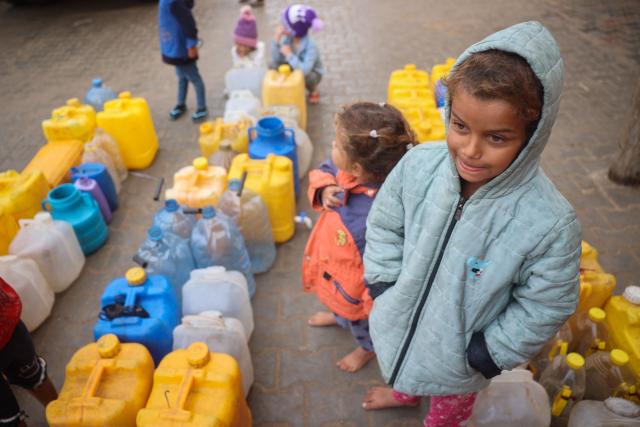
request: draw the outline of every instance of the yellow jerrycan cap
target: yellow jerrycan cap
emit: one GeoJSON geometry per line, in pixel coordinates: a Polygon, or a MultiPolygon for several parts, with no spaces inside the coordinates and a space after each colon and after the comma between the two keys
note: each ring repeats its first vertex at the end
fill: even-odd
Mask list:
{"type": "Polygon", "coordinates": [[[118,94],[118,98],[121,99],[129,99],[133,96],[132,95],[130,91],[123,91],[118,94]]]}
{"type": "Polygon", "coordinates": [[[213,130],[213,124],[210,122],[206,122],[201,124],[199,129],[201,134],[208,134],[212,132],[213,130]]]}
{"type": "Polygon", "coordinates": [[[604,321],[606,317],[606,315],[605,311],[600,308],[595,307],[590,309],[589,308],[588,314],[589,318],[594,322],[595,322],[599,323],[604,321]]]}
{"type": "Polygon", "coordinates": [[[278,73],[282,74],[287,75],[291,74],[292,70],[290,66],[287,64],[283,64],[278,67],[278,73]]]}
{"type": "Polygon", "coordinates": [[[208,167],[208,161],[206,157],[197,157],[193,162],[193,167],[197,170],[206,170],[208,167]]]}
{"type": "Polygon", "coordinates": [[[618,349],[613,349],[610,353],[610,359],[614,364],[618,366],[622,366],[626,365],[629,361],[630,360],[628,355],[625,351],[618,349]]]}
{"type": "Polygon", "coordinates": [[[119,340],[117,336],[113,334],[106,334],[98,339],[97,346],[98,352],[101,358],[113,358],[119,353],[121,349],[121,345],[119,340]]]}
{"type": "Polygon", "coordinates": [[[636,305],[640,305],[640,286],[630,286],[626,287],[623,293],[623,298],[632,304],[636,305]]]}
{"type": "Polygon", "coordinates": [[[583,368],[585,363],[584,359],[580,354],[576,353],[569,353],[566,357],[566,361],[568,366],[572,369],[574,369],[574,370],[583,368]]]}
{"type": "Polygon", "coordinates": [[[205,343],[201,342],[193,342],[187,349],[187,360],[190,365],[195,368],[201,368],[209,362],[210,358],[209,348],[205,343]]]}
{"type": "Polygon", "coordinates": [[[415,71],[416,69],[417,68],[415,64],[406,64],[404,68],[405,71],[415,71]]]}
{"type": "Polygon", "coordinates": [[[79,107],[82,105],[78,98],[71,98],[67,100],[66,105],[72,107],[79,107]]]}
{"type": "Polygon", "coordinates": [[[144,269],[140,267],[136,267],[129,269],[126,273],[125,277],[127,281],[130,286],[138,286],[144,284],[146,280],[146,273],[144,269]]]}

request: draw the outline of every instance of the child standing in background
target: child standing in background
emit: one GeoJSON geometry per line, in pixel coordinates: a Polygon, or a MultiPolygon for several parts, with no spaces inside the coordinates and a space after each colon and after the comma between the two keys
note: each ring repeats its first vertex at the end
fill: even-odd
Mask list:
{"type": "Polygon", "coordinates": [[[264,42],[258,40],[256,20],[251,7],[247,5],[241,8],[240,12],[240,16],[233,34],[234,44],[231,50],[232,59],[234,68],[257,68],[264,67],[265,63],[264,50],[265,52],[265,46],[264,42]]]}
{"type": "Polygon", "coordinates": [[[313,104],[320,102],[320,95],[316,88],[321,81],[324,70],[315,41],[308,34],[309,30],[320,31],[324,25],[313,8],[303,5],[292,5],[283,10],[281,17],[281,24],[276,29],[271,48],[271,59],[270,68],[275,69],[280,65],[287,64],[292,68],[301,70],[304,74],[306,87],[309,93],[309,102],[313,104]]]}
{"type": "Polygon", "coordinates": [[[308,321],[310,326],[323,326],[338,325],[351,331],[358,345],[356,349],[338,361],[336,366],[351,373],[358,370],[375,356],[369,335],[367,318],[371,303],[371,299],[365,286],[362,260],[366,218],[381,183],[397,163],[415,143],[415,138],[407,123],[400,112],[390,105],[361,102],[350,105],[336,116],[336,135],[332,147],[331,158],[318,169],[310,172],[308,195],[313,208],[322,212],[310,236],[305,250],[302,269],[304,291],[315,293],[321,302],[332,311],[315,313],[308,321]]]}

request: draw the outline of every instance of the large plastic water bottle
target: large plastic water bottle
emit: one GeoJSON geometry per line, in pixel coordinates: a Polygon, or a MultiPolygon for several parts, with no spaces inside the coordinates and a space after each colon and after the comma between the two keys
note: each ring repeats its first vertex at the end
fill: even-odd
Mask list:
{"type": "Polygon", "coordinates": [[[630,400],[638,399],[638,393],[635,375],[630,369],[629,362],[629,356],[625,351],[618,349],[613,349],[611,352],[599,351],[586,358],[585,363],[586,382],[585,399],[596,400],[603,400],[609,397],[618,397],[630,400]]]}
{"type": "Polygon", "coordinates": [[[174,198],[165,201],[164,207],[159,210],[154,217],[153,222],[153,226],[158,227],[164,232],[173,234],[189,241],[196,219],[194,215],[185,214],[183,209],[174,198]]]}
{"type": "Polygon", "coordinates": [[[533,373],[535,379],[539,378],[541,374],[557,355],[566,355],[573,339],[571,329],[569,323],[565,323],[554,336],[554,337],[545,344],[537,355],[529,361],[529,367],[533,373]]]}
{"type": "Polygon", "coordinates": [[[551,407],[551,427],[563,427],[567,425],[569,416],[574,405],[583,398],[585,389],[585,381],[584,358],[580,355],[576,353],[570,353],[565,356],[556,356],[553,361],[542,374],[540,382],[547,392],[551,407]]]}
{"type": "Polygon", "coordinates": [[[574,351],[586,357],[597,351],[602,351],[606,349],[608,341],[608,330],[606,322],[606,315],[605,311],[599,308],[592,308],[586,313],[578,313],[575,317],[574,329],[575,333],[574,346],[572,346],[571,351],[574,351]]]}
{"type": "Polygon", "coordinates": [[[604,402],[587,400],[578,403],[572,411],[568,426],[571,427],[604,427],[608,426],[623,427],[640,427],[640,406],[624,399],[616,398],[608,398],[604,402]]]}
{"type": "Polygon", "coordinates": [[[87,92],[84,99],[84,103],[92,106],[97,113],[103,110],[103,104],[107,101],[118,98],[116,92],[111,89],[107,87],[103,86],[103,82],[101,78],[97,78],[92,81],[92,86],[87,92]]]}
{"type": "Polygon", "coordinates": [[[191,248],[197,268],[204,268],[212,266],[223,266],[229,270],[239,271],[244,274],[247,281],[250,297],[254,296],[256,284],[251,268],[251,263],[244,239],[233,220],[221,212],[217,211],[210,205],[202,209],[202,218],[195,224],[191,238],[191,248]]]}

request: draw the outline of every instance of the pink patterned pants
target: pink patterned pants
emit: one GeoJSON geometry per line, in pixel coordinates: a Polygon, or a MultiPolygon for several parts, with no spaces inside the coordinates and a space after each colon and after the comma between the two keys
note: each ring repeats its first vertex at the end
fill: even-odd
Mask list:
{"type": "MultiPolygon", "coordinates": [[[[441,396],[432,396],[430,400],[430,409],[424,420],[423,427],[459,427],[461,422],[465,421],[470,417],[477,393],[467,393],[469,394],[441,396]]],[[[396,400],[406,405],[413,405],[418,404],[421,396],[412,396],[394,390],[393,395],[396,400]]]]}

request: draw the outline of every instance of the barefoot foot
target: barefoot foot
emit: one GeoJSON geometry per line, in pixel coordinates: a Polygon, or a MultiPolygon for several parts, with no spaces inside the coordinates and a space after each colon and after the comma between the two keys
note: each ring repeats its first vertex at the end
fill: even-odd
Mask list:
{"type": "Polygon", "coordinates": [[[308,325],[313,326],[330,326],[337,325],[337,321],[334,314],[330,312],[317,312],[308,319],[308,325]]]}
{"type": "Polygon", "coordinates": [[[397,400],[394,396],[394,392],[392,388],[386,387],[373,387],[368,390],[361,406],[366,410],[372,410],[408,406],[413,407],[419,405],[419,398],[413,398],[409,397],[403,401],[397,400]]]}
{"type": "Polygon", "coordinates": [[[375,357],[375,352],[370,352],[361,347],[358,347],[353,351],[339,360],[336,364],[341,370],[353,373],[359,370],[366,365],[369,361],[375,357]]]}

